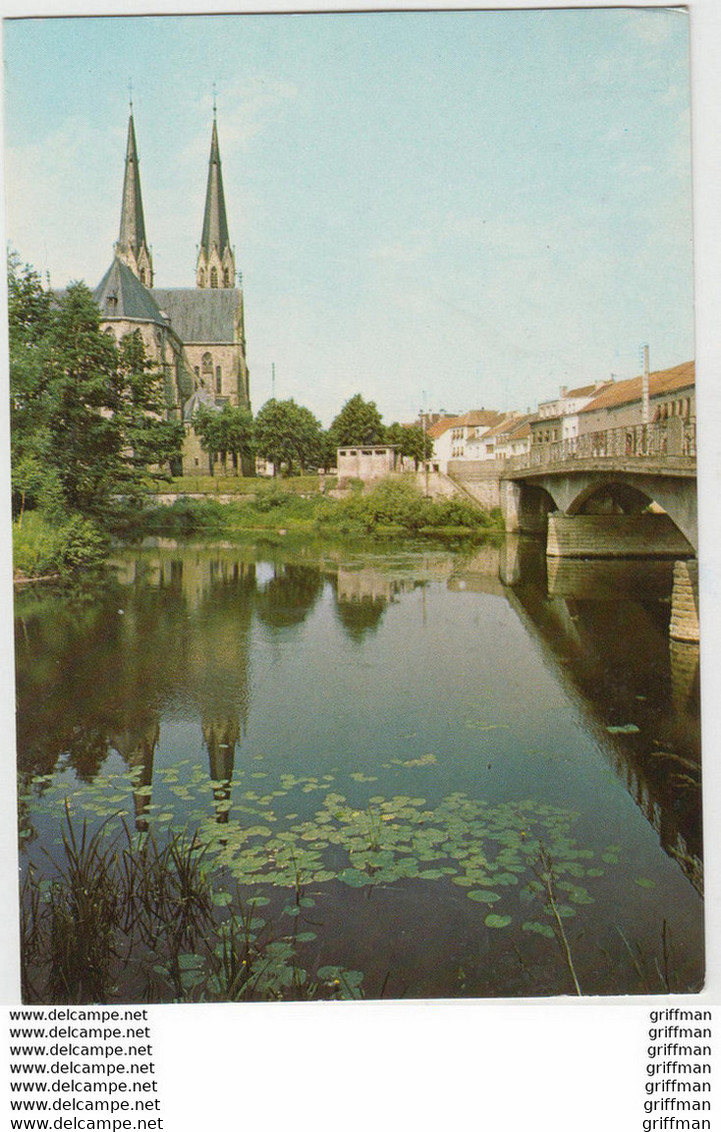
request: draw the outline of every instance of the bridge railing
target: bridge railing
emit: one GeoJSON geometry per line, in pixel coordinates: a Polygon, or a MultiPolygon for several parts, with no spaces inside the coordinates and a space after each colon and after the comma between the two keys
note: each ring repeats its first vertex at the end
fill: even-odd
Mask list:
{"type": "Polygon", "coordinates": [[[661,422],[631,425],[593,432],[555,442],[532,445],[529,453],[509,458],[506,462],[506,471],[518,471],[580,460],[657,460],[672,457],[696,458],[696,421],[673,417],[661,422]]]}

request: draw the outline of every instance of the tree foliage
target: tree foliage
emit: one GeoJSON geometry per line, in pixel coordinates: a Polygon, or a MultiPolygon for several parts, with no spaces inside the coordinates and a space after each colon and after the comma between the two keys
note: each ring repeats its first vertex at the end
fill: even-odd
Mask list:
{"type": "Polygon", "coordinates": [[[231,455],[233,467],[236,473],[243,463],[247,463],[253,458],[255,449],[255,429],[252,414],[249,410],[229,405],[225,405],[220,411],[204,406],[200,406],[193,417],[193,426],[199,437],[202,449],[210,455],[210,475],[214,474],[214,463],[213,456],[218,453],[225,469],[227,470],[227,456],[231,455]]]}
{"type": "Polygon", "coordinates": [[[348,400],[331,424],[330,431],[334,438],[336,446],[357,445],[370,445],[382,443],[386,440],[386,430],[383,424],[381,415],[374,401],[366,402],[359,393],[348,400]]]}
{"type": "Polygon", "coordinates": [[[297,469],[302,473],[309,467],[318,466],[321,462],[321,443],[322,429],[320,423],[308,408],[299,405],[292,399],[281,401],[272,398],[262,406],[255,419],[256,443],[258,454],[273,463],[276,472],[284,466],[289,475],[297,469]]]}
{"type": "Polygon", "coordinates": [[[401,456],[405,458],[414,460],[416,470],[423,461],[430,459],[433,451],[433,440],[425,434],[423,429],[417,425],[405,426],[395,422],[387,428],[386,438],[387,442],[396,446],[401,456]]]}
{"type": "Polygon", "coordinates": [[[10,378],[14,503],[20,510],[30,501],[66,518],[76,513],[106,525],[121,496],[132,505],[143,495],[160,467],[178,458],[182,442],[182,424],[164,419],[163,379],[159,368],[148,360],[139,331],[117,343],[111,332],[100,329],[100,312],[89,289],[82,283],[73,283],[60,298],[44,289],[37,273],[11,255],[9,263],[10,378]]]}

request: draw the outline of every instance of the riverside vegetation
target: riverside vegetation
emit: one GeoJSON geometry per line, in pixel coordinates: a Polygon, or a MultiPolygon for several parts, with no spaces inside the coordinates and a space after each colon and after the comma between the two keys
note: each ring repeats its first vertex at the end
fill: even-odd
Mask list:
{"type": "Polygon", "coordinates": [[[139,331],[118,341],[101,327],[100,313],[87,286],[76,282],[59,298],[44,288],[37,273],[11,254],[8,274],[9,300],[13,531],[14,563],[18,577],[70,577],[104,563],[112,539],[141,537],[145,533],[257,530],[273,527],[347,535],[378,533],[473,533],[498,525],[498,515],[489,516],[466,502],[426,500],[412,482],[384,482],[366,496],[356,492],[350,499],[329,499],[321,492],[318,478],[303,476],[296,482],[293,472],[330,466],[338,444],[390,442],[417,465],[430,455],[431,443],[418,427],[385,426],[375,405],[358,395],[349,399],[326,432],[310,411],[292,401],[268,401],[254,419],[249,411],[227,405],[220,413],[200,408],[193,421],[213,472],[217,455],[223,468],[249,467],[258,453],[289,477],[269,484],[232,476],[232,493],[250,496],[222,507],[214,499],[182,499],[168,507],[153,505],[153,495],[163,488],[191,492],[191,484],[172,479],[181,462],[184,424],[164,417],[164,379],[160,368],[148,359],[139,331]]]}

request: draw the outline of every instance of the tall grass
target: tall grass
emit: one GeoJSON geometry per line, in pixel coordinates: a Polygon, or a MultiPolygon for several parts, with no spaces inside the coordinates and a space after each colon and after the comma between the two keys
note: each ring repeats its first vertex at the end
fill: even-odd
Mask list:
{"type": "Polygon", "coordinates": [[[233,895],[215,885],[196,834],[176,833],[161,845],[151,834],[133,835],[123,823],[120,831],[111,836],[107,822],[91,833],[86,820],[77,829],[66,806],[59,859],[52,861],[50,877],[42,878],[37,868],[29,866],[21,891],[22,992],[25,1002],[74,1003],[121,1001],[223,1001],[360,996],[360,972],[347,972],[347,978],[327,978],[319,971],[312,980],[299,959],[296,919],[291,934],[279,934],[256,911],[268,898],[243,901],[239,889],[233,895]]]}

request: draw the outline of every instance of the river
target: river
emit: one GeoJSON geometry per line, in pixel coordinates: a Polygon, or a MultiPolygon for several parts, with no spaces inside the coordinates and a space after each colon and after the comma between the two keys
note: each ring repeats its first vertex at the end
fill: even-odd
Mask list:
{"type": "MultiPolygon", "coordinates": [[[[257,997],[322,996],[332,987],[371,998],[656,993],[700,990],[704,969],[700,790],[698,648],[669,641],[670,563],[546,562],[537,543],[507,537],[457,549],[407,543],[340,546],[280,537],[267,541],[182,544],[163,540],[117,551],[111,579],[72,594],[35,586],[16,596],[16,633],[21,867],[46,892],[62,858],[62,828],[81,828],[141,840],[195,833],[215,889],[215,926],[244,909],[257,954],[275,955],[281,974],[256,979],[257,997]]],[[[110,975],[109,996],[128,1001],[178,997],[157,953],[151,980],[127,952],[110,975]]],[[[183,957],[182,992],[188,998],[221,997],[229,990],[199,941],[183,957]]],[[[50,939],[26,933],[29,997],[42,997],[50,939]]]]}

